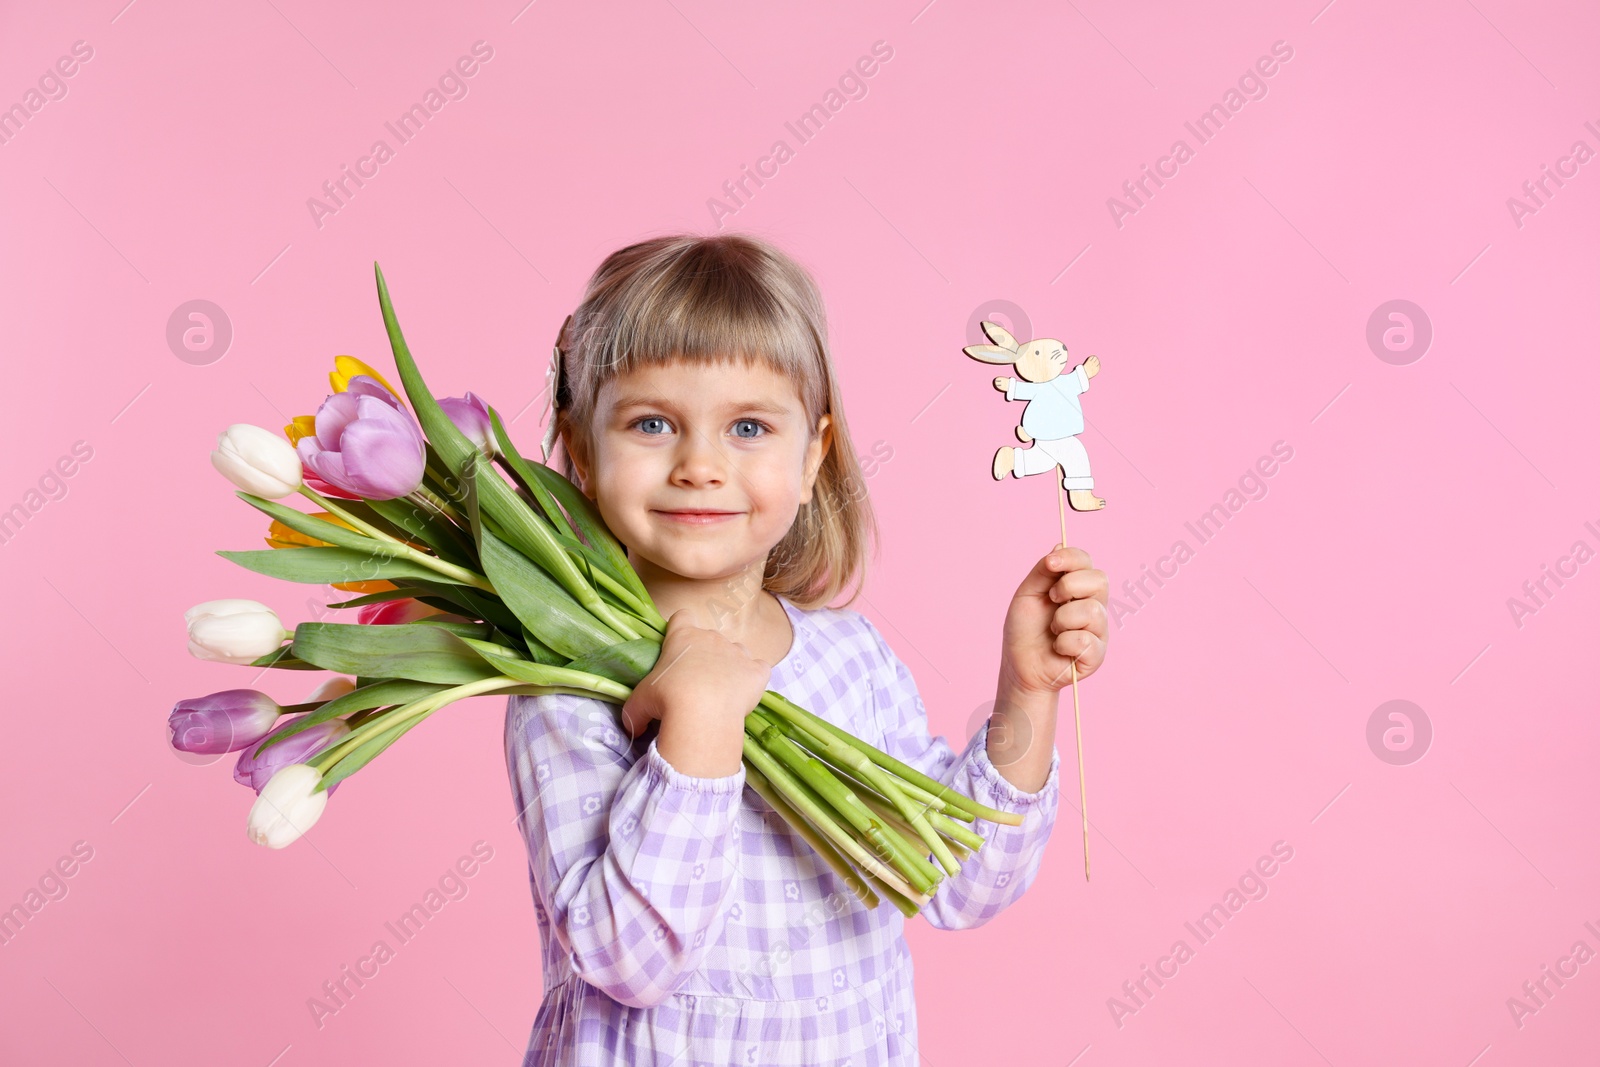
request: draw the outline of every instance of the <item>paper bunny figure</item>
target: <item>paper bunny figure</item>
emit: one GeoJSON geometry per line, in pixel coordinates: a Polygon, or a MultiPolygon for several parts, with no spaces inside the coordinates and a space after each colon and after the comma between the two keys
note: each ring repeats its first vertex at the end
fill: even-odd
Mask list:
{"type": "Polygon", "coordinates": [[[1010,473],[1018,478],[1059,469],[1070,506],[1078,512],[1103,509],[1105,500],[1095,495],[1087,452],[1077,437],[1085,427],[1079,395],[1089,388],[1089,380],[1098,374],[1101,365],[1094,355],[1064,375],[1068,360],[1065,344],[1053,338],[1039,338],[1021,345],[1005,328],[985,319],[980,326],[993,344],[967,346],[962,350],[971,357],[985,363],[1014,365],[1017,377],[995,377],[993,387],[1005,393],[1007,400],[1027,400],[1016,434],[1020,442],[1033,444],[1028,449],[1002,445],[993,456],[992,475],[998,481],[1010,473]]]}

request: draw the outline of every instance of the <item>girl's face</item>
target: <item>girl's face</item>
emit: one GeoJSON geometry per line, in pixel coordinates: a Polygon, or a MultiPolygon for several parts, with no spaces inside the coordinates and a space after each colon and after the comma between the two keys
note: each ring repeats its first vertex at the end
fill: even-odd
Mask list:
{"type": "Polygon", "coordinates": [[[695,580],[731,579],[765,563],[769,553],[791,528],[800,505],[810,501],[817,473],[827,448],[827,414],[813,435],[795,384],[764,364],[681,362],[632,370],[607,381],[597,396],[587,456],[571,451],[580,483],[647,582],[652,569],[695,580]]]}

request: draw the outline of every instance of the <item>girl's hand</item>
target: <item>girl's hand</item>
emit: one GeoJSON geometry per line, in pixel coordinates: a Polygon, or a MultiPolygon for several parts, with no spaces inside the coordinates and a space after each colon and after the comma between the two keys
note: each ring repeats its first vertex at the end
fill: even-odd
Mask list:
{"type": "Polygon", "coordinates": [[[1001,669],[1002,686],[1026,692],[1051,692],[1071,684],[1074,658],[1078,680],[1088,677],[1104,662],[1108,632],[1108,584],[1104,572],[1092,568],[1089,555],[1083,549],[1058,547],[1037,563],[1019,587],[1010,604],[1004,624],[1001,669]]]}
{"type": "Polygon", "coordinates": [[[698,777],[723,777],[737,773],[742,762],[744,717],[755,708],[768,686],[772,665],[753,657],[743,645],[728,639],[718,631],[693,625],[689,612],[680,609],[668,619],[659,660],[623,705],[623,728],[636,739],[654,718],[662,721],[656,743],[658,752],[679,772],[698,777]]]}

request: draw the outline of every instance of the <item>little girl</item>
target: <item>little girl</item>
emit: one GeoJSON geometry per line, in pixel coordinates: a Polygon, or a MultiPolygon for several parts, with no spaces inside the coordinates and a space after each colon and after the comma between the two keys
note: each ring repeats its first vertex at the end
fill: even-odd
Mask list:
{"type": "Polygon", "coordinates": [[[920,914],[940,930],[981,926],[1021,896],[1035,877],[1059,807],[1056,701],[1074,659],[1081,681],[1105,656],[1107,583],[1082,550],[1059,547],[1032,566],[1007,610],[994,714],[959,754],[930,731],[914,679],[870,621],[851,609],[824,607],[862,577],[872,519],[827,349],[823,305],[813,280],[792,260],[759,238],[668,236],[622,248],[603,261],[559,338],[552,415],[573,477],[618,538],[668,624],[658,662],[621,709],[579,696],[511,697],[504,728],[508,771],[526,845],[543,951],[543,996],[523,1065],[913,1065],[919,1062],[912,967],[901,912],[888,902],[869,910],[746,781],[741,759],[744,717],[769,688],[983,804],[1025,816],[1020,826],[976,823],[987,843],[941,884],[920,914]]]}

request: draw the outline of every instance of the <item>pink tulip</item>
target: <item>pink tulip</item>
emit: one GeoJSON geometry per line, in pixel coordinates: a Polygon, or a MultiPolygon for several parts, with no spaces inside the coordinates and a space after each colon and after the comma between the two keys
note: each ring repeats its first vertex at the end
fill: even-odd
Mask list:
{"type": "Polygon", "coordinates": [[[453,424],[487,456],[491,458],[496,454],[492,424],[486,403],[469,390],[463,397],[444,397],[437,402],[453,424]]]}
{"type": "Polygon", "coordinates": [[[392,625],[411,623],[427,617],[444,614],[441,610],[411,598],[399,599],[363,605],[357,609],[357,622],[361,624],[392,625]]]}
{"type": "Polygon", "coordinates": [[[234,689],[179,701],[169,713],[170,744],[179,751],[195,754],[218,754],[238,750],[264,738],[277,721],[281,712],[280,706],[266,694],[250,689],[234,689]]]}
{"type": "Polygon", "coordinates": [[[359,497],[375,500],[395,499],[412,493],[422,484],[425,461],[424,437],[413,416],[379,382],[363,374],[350,379],[347,391],[329,395],[315,415],[315,435],[301,438],[295,447],[306,469],[322,480],[359,497]]]}
{"type": "MultiPolygon", "coordinates": [[[[259,745],[250,745],[242,752],[234,770],[235,781],[253,788],[258,795],[267,783],[280,768],[303,762],[331,745],[336,744],[349,734],[350,728],[346,721],[337,717],[303,730],[265,750],[258,759],[251,755],[259,745]]],[[[267,737],[280,733],[302,717],[296,716],[267,737]]],[[[327,790],[331,794],[339,783],[327,790]]]]}

